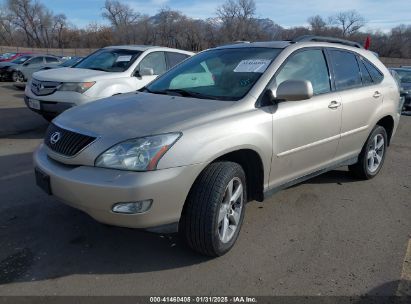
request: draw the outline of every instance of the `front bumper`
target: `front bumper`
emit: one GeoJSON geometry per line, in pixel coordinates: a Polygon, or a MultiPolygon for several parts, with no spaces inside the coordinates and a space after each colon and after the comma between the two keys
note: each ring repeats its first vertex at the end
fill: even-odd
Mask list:
{"type": "Polygon", "coordinates": [[[41,114],[45,114],[51,116],[57,116],[66,110],[76,105],[72,103],[61,102],[57,102],[47,101],[41,100],[37,98],[36,100],[38,100],[40,104],[40,109],[35,109],[29,106],[29,97],[25,96],[24,99],[26,106],[31,110],[37,113],[41,114]]]}
{"type": "Polygon", "coordinates": [[[206,164],[202,164],[145,172],[134,172],[117,170],[86,166],[70,166],[54,161],[48,157],[46,147],[42,145],[34,152],[34,165],[50,177],[51,192],[56,197],[67,204],[85,212],[100,222],[112,225],[133,228],[153,228],[178,222],[187,196],[192,184],[206,164]],[[152,207],[146,212],[139,214],[119,214],[111,211],[113,204],[120,202],[132,202],[153,199],[152,207]]]}

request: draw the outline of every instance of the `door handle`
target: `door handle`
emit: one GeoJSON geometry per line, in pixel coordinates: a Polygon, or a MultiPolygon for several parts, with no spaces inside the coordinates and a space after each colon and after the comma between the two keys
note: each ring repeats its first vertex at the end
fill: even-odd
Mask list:
{"type": "Polygon", "coordinates": [[[378,98],[381,97],[381,93],[379,91],[375,91],[375,93],[373,95],[374,98],[378,98]]]}
{"type": "Polygon", "coordinates": [[[341,102],[333,101],[328,105],[328,109],[329,108],[334,110],[340,107],[341,106],[341,102]]]}

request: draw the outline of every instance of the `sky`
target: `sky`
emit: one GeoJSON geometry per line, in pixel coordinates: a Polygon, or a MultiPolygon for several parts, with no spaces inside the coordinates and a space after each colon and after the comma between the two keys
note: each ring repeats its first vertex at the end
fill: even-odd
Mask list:
{"type": "MultiPolygon", "coordinates": [[[[278,24],[284,27],[298,26],[307,24],[307,18],[318,14],[325,17],[332,15],[338,12],[355,9],[366,19],[367,23],[365,29],[387,31],[393,27],[400,24],[411,24],[411,0],[342,0],[338,1],[328,0],[306,0],[302,1],[282,0],[256,0],[257,17],[262,18],[269,18],[278,24]]],[[[121,0],[137,11],[144,14],[153,15],[157,13],[159,9],[166,6],[172,9],[177,10],[193,18],[204,18],[216,16],[216,8],[225,2],[221,0],[121,0]]],[[[55,13],[64,13],[72,23],[79,27],[83,27],[92,22],[104,24],[107,22],[101,17],[102,10],[104,6],[104,0],[39,0],[55,13]]]]}

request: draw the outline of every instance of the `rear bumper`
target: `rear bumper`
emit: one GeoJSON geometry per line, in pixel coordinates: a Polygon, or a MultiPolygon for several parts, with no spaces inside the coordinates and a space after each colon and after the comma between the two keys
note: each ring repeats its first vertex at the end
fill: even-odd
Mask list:
{"type": "Polygon", "coordinates": [[[62,164],[51,159],[47,155],[47,149],[42,145],[34,152],[34,165],[50,177],[51,193],[60,200],[69,205],[85,212],[100,222],[112,225],[133,228],[152,228],[174,223],[179,221],[184,203],[192,184],[203,168],[203,164],[145,172],[134,172],[117,170],[86,166],[70,166],[62,164]],[[121,214],[112,212],[113,205],[119,202],[133,202],[149,199],[153,201],[151,208],[146,213],[134,214],[121,214]]]}

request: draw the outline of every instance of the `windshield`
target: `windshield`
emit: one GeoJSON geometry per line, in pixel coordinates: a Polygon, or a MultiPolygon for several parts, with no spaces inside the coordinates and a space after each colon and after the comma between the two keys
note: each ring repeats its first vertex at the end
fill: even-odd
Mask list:
{"type": "Polygon", "coordinates": [[[32,57],[30,56],[20,56],[22,57],[17,57],[19,58],[15,59],[12,61],[10,62],[17,64],[21,64],[25,62],[26,61],[32,57]]]}
{"type": "Polygon", "coordinates": [[[209,99],[230,100],[238,100],[245,96],[265,71],[274,58],[282,51],[282,49],[262,48],[238,48],[236,49],[216,49],[204,52],[188,59],[150,84],[146,89],[149,93],[166,94],[177,94],[183,96],[209,99]]]}
{"type": "Polygon", "coordinates": [[[69,59],[60,64],[59,66],[64,67],[70,67],[72,66],[81,60],[83,58],[78,57],[74,57],[74,58],[69,59]]]}
{"type": "Polygon", "coordinates": [[[411,83],[411,69],[410,71],[402,70],[395,70],[398,74],[401,80],[401,83],[411,83]]]}
{"type": "Polygon", "coordinates": [[[134,50],[116,49],[102,49],[85,58],[80,62],[73,67],[77,68],[98,70],[108,72],[122,72],[128,69],[131,65],[138,57],[141,53],[141,51],[134,50]]]}

